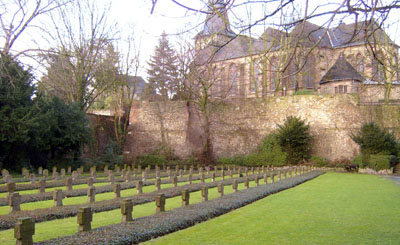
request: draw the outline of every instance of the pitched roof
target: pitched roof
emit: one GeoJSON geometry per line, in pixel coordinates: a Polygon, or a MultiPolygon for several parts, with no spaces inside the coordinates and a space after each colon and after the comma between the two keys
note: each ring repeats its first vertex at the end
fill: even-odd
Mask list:
{"type": "Polygon", "coordinates": [[[203,30],[199,32],[196,36],[196,38],[204,36],[217,35],[223,35],[229,37],[235,37],[236,35],[231,29],[227,12],[226,5],[227,5],[224,0],[214,0],[214,2],[209,5],[208,13],[204,25],[203,30]]]}
{"type": "Polygon", "coordinates": [[[320,84],[337,81],[350,80],[363,81],[364,79],[345,58],[343,54],[341,54],[334,64],[322,78],[320,81],[320,84]]]}
{"type": "Polygon", "coordinates": [[[335,27],[329,29],[329,34],[332,45],[332,47],[339,47],[357,45],[364,44],[368,42],[377,43],[375,42],[384,43],[395,44],[389,37],[381,27],[373,19],[371,20],[364,21],[348,24],[342,23],[335,27]]]}

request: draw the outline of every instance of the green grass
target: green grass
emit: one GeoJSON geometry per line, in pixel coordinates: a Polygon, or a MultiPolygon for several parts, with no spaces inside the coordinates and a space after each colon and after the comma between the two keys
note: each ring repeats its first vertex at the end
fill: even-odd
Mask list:
{"type": "MultiPolygon", "coordinates": [[[[63,236],[71,235],[77,232],[78,226],[76,217],[62,219],[39,223],[35,224],[35,230],[34,241],[37,242],[63,236]]],[[[95,213],[93,217],[92,228],[95,228],[112,224],[121,223],[121,212],[119,208],[115,210],[98,213],[95,213]]],[[[133,207],[133,217],[136,218],[151,215],[155,213],[155,202],[140,205],[133,207]]],[[[15,244],[15,240],[13,237],[13,229],[0,231],[0,244],[15,244]]],[[[181,197],[177,195],[177,197],[166,199],[166,210],[168,211],[181,206],[181,197]]],[[[201,202],[201,191],[191,193],[190,198],[190,203],[192,204],[201,202]]],[[[209,200],[219,197],[218,196],[217,188],[209,189],[209,200]]],[[[154,191],[154,186],[147,186],[142,188],[144,192],[149,192],[154,191]]],[[[224,191],[226,195],[233,191],[231,186],[225,186],[224,191]]],[[[238,185],[239,190],[244,188],[244,183],[238,185]]],[[[162,185],[162,188],[172,187],[168,184],[166,185],[162,185]]],[[[255,186],[255,182],[250,182],[250,186],[255,186]]],[[[180,185],[184,185],[186,183],[179,183],[180,185]]],[[[133,189],[129,189],[131,192],[133,189]]],[[[97,201],[97,194],[96,199],[97,201]]]]}
{"type": "Polygon", "coordinates": [[[152,244],[300,244],[400,244],[400,188],[391,181],[376,176],[351,174],[328,173],[313,180],[296,187],[270,196],[245,207],[241,208],[222,216],[195,226],[148,242],[152,244]]]}

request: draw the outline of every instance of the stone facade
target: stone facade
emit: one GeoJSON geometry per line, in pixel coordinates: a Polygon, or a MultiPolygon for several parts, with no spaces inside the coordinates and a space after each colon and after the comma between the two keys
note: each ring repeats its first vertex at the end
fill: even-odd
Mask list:
{"type": "MultiPolygon", "coordinates": [[[[261,99],[250,98],[233,100],[222,102],[213,102],[210,106],[210,135],[213,153],[216,158],[241,154],[246,154],[255,151],[264,136],[276,129],[278,124],[283,124],[287,116],[296,116],[300,117],[310,124],[313,138],[313,154],[333,160],[343,158],[352,158],[359,151],[358,146],[351,140],[350,135],[358,131],[364,122],[375,121],[386,128],[394,131],[398,135],[400,112],[398,105],[372,105],[360,103],[360,98],[356,95],[300,95],[281,97],[272,97],[261,99]]],[[[198,121],[198,112],[185,102],[181,101],[169,102],[167,106],[171,108],[163,115],[162,126],[157,113],[156,102],[147,102],[143,101],[136,104],[131,114],[129,130],[132,136],[128,138],[125,151],[130,153],[127,158],[154,152],[159,148],[163,134],[175,155],[182,158],[187,158],[199,152],[202,146],[201,142],[205,137],[198,121]],[[193,128],[194,120],[197,126],[193,128]]]]}

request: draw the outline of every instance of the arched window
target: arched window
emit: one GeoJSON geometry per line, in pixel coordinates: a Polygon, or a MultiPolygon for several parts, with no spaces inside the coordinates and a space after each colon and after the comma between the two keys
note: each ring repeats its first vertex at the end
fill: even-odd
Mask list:
{"type": "Polygon", "coordinates": [[[275,91],[277,87],[277,85],[279,86],[277,79],[278,71],[278,58],[276,57],[272,57],[271,62],[270,80],[270,89],[271,91],[275,91]]]}
{"type": "Polygon", "coordinates": [[[361,76],[364,72],[364,59],[363,57],[359,52],[356,56],[356,68],[357,72],[361,74],[361,76]]]}
{"type": "Polygon", "coordinates": [[[400,81],[399,78],[400,78],[399,75],[399,62],[397,54],[395,54],[394,57],[394,65],[395,77],[396,81],[400,81]]]}
{"type": "Polygon", "coordinates": [[[218,74],[218,69],[215,65],[212,70],[212,74],[210,74],[210,88],[211,96],[213,97],[217,97],[218,95],[219,79],[220,81],[218,74]]]}
{"type": "Polygon", "coordinates": [[[314,88],[313,73],[313,66],[314,60],[312,55],[310,55],[307,59],[307,63],[305,64],[304,77],[304,87],[307,88],[314,88]]]}
{"type": "Polygon", "coordinates": [[[237,65],[235,64],[231,64],[229,70],[229,89],[231,96],[235,96],[237,95],[238,85],[238,72],[237,65]]]}
{"type": "Polygon", "coordinates": [[[258,61],[254,61],[253,66],[253,76],[250,85],[250,91],[253,92],[260,91],[261,87],[261,82],[262,80],[261,75],[262,77],[262,73],[261,69],[260,64],[258,61]]]}
{"type": "MultiPolygon", "coordinates": [[[[372,79],[377,82],[384,82],[385,78],[384,77],[384,68],[382,64],[376,59],[373,59],[372,64],[373,70],[372,79]]],[[[382,57],[378,55],[376,55],[379,57],[382,57]]]]}

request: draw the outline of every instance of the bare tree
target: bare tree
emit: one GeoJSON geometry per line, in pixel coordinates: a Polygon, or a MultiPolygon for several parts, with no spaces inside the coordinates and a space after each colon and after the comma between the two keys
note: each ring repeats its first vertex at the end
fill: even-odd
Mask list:
{"type": "Polygon", "coordinates": [[[48,33],[48,38],[56,47],[42,55],[47,62],[48,66],[48,72],[42,82],[42,86],[49,92],[56,91],[56,94],[63,94],[64,99],[70,102],[78,103],[82,110],[86,110],[93,104],[97,97],[112,86],[106,76],[111,76],[117,71],[115,66],[118,61],[111,49],[116,28],[114,23],[108,21],[107,16],[109,10],[108,6],[101,8],[96,5],[94,1],[78,1],[67,8],[58,9],[58,14],[51,17],[56,33],[48,33]],[[55,56],[57,63],[53,60],[55,56]]]}
{"type": "MultiPolygon", "coordinates": [[[[42,16],[64,7],[69,4],[72,0],[37,0],[33,1],[27,0],[2,0],[0,3],[1,9],[0,18],[1,32],[0,37],[4,43],[1,52],[4,54],[11,54],[14,45],[20,37],[27,29],[35,26],[34,22],[42,16]]],[[[17,56],[27,51],[26,49],[18,52],[14,55],[17,56]]]]}

